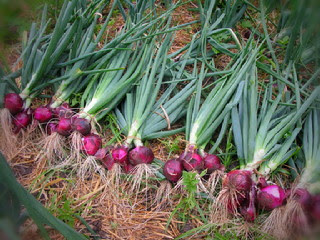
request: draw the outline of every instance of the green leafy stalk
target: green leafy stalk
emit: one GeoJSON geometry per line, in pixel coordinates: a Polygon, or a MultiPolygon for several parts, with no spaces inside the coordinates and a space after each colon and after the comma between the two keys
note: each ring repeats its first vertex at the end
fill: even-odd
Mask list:
{"type": "Polygon", "coordinates": [[[46,209],[44,208],[42,204],[38,202],[35,198],[20,185],[15,178],[8,164],[0,152],[0,178],[1,184],[4,184],[5,188],[10,192],[19,205],[16,205],[16,211],[20,211],[21,203],[25,207],[29,215],[38,226],[41,232],[45,239],[50,239],[46,230],[44,227],[46,225],[51,227],[55,229],[61,233],[66,239],[76,239],[83,240],[88,239],[77,232],[68,225],[55,217],[46,209]]]}
{"type": "MultiPolygon", "coordinates": [[[[246,48],[240,55],[238,61],[235,62],[236,66],[234,71],[230,77],[224,77],[216,84],[200,107],[200,103],[201,81],[198,82],[198,92],[195,101],[190,103],[194,106],[190,108],[191,113],[188,113],[191,117],[190,125],[186,128],[190,130],[190,134],[187,133],[189,144],[198,148],[204,149],[206,145],[210,140],[214,132],[217,128],[224,120],[231,110],[238,102],[242,93],[245,76],[250,69],[253,63],[254,64],[258,49],[248,53],[246,48]]],[[[204,76],[204,71],[202,66],[202,70],[200,73],[200,81],[204,76]]]]}

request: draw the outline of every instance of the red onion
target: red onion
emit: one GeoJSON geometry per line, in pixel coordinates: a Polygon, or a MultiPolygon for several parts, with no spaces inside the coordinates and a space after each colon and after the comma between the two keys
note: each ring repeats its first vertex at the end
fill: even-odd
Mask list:
{"type": "Polygon", "coordinates": [[[248,204],[246,203],[249,197],[249,194],[247,193],[235,192],[235,196],[232,196],[232,200],[230,197],[226,202],[227,208],[230,214],[234,214],[236,210],[237,209],[242,206],[246,206],[248,204]]]}
{"type": "Polygon", "coordinates": [[[312,196],[312,208],[310,212],[311,216],[314,221],[319,222],[320,220],[320,194],[319,194],[312,196]]]}
{"type": "Polygon", "coordinates": [[[226,187],[237,190],[239,192],[249,192],[251,188],[252,184],[252,180],[251,177],[252,173],[250,171],[246,170],[231,170],[224,179],[223,182],[223,187],[226,187]]]}
{"type": "Polygon", "coordinates": [[[280,186],[276,185],[271,185],[261,189],[258,194],[257,198],[258,202],[258,204],[261,209],[272,210],[282,205],[284,202],[286,198],[286,194],[284,190],[280,186]]]}
{"type": "Polygon", "coordinates": [[[16,114],[22,111],[23,105],[23,101],[19,94],[13,93],[9,93],[5,95],[4,100],[4,107],[8,109],[12,115],[16,114]]]}
{"type": "Polygon", "coordinates": [[[72,112],[71,108],[68,103],[64,103],[58,107],[53,109],[53,111],[55,115],[55,117],[60,118],[70,118],[72,116],[72,112]]]}
{"type": "Polygon", "coordinates": [[[41,123],[43,123],[49,121],[52,117],[53,115],[50,109],[46,107],[39,107],[35,109],[34,114],[34,118],[40,122],[41,123]]]}
{"type": "Polygon", "coordinates": [[[94,157],[101,161],[102,165],[109,170],[111,170],[115,162],[110,153],[108,149],[106,148],[101,148],[95,153],[94,157]]]}
{"type": "Polygon", "coordinates": [[[98,149],[94,156],[99,160],[101,160],[106,157],[107,154],[109,154],[109,150],[106,148],[102,148],[98,149]]]}
{"type": "Polygon", "coordinates": [[[129,162],[133,165],[144,164],[148,164],[152,163],[153,159],[154,159],[154,155],[151,149],[147,147],[143,146],[138,146],[130,151],[129,154],[129,162]]]}
{"type": "Polygon", "coordinates": [[[86,119],[82,118],[75,118],[73,121],[73,126],[74,130],[78,131],[80,133],[85,136],[86,135],[88,135],[91,131],[91,126],[90,122],[86,119]]]}
{"type": "Polygon", "coordinates": [[[256,213],[255,200],[256,202],[256,190],[254,184],[253,184],[251,188],[250,195],[249,205],[246,207],[244,206],[240,208],[240,212],[242,216],[243,216],[246,221],[250,222],[254,222],[255,219],[257,214],[256,213]]]}
{"type": "Polygon", "coordinates": [[[101,146],[102,142],[101,138],[98,135],[94,134],[90,134],[88,135],[83,137],[82,139],[83,149],[86,153],[86,154],[91,155],[95,155],[97,151],[98,151],[101,146]]]}
{"type": "Polygon", "coordinates": [[[48,123],[46,126],[46,132],[49,136],[50,135],[55,132],[57,131],[57,126],[59,126],[55,123],[48,123]]]}
{"type": "Polygon", "coordinates": [[[185,170],[189,171],[196,170],[201,170],[203,167],[203,161],[202,157],[198,154],[196,153],[186,152],[179,156],[182,161],[183,166],[185,170]]]}
{"type": "Polygon", "coordinates": [[[301,188],[297,188],[293,190],[292,189],[287,191],[286,193],[287,199],[293,192],[293,198],[301,204],[305,210],[310,210],[312,207],[312,196],[309,192],[308,190],[301,188]]]}
{"type": "Polygon", "coordinates": [[[222,169],[223,165],[222,166],[221,161],[219,157],[215,155],[211,154],[207,154],[203,160],[204,164],[204,169],[207,169],[207,173],[209,173],[209,174],[216,170],[222,169]]]}
{"type": "Polygon", "coordinates": [[[181,161],[177,159],[171,159],[166,162],[163,168],[163,173],[164,175],[169,181],[176,182],[181,178],[183,169],[183,166],[181,161]]]}
{"type": "Polygon", "coordinates": [[[72,130],[71,120],[72,119],[68,118],[61,117],[58,124],[57,128],[57,132],[61,135],[65,136],[69,136],[70,135],[72,130]]]}
{"type": "Polygon", "coordinates": [[[269,185],[264,177],[260,177],[257,184],[257,187],[261,189],[261,188],[265,188],[265,187],[269,186],[269,185]]]}
{"type": "Polygon", "coordinates": [[[130,163],[128,163],[122,166],[124,171],[126,174],[131,174],[135,172],[133,172],[135,167],[135,166],[130,163]]]}
{"type": "Polygon", "coordinates": [[[30,124],[31,120],[31,116],[27,111],[23,111],[23,112],[18,113],[14,116],[13,121],[13,123],[17,130],[18,132],[21,128],[25,128],[30,124]]]}
{"type": "Polygon", "coordinates": [[[125,147],[119,147],[115,148],[112,152],[112,156],[116,163],[120,164],[121,165],[129,164],[128,163],[128,149],[125,147]]]}

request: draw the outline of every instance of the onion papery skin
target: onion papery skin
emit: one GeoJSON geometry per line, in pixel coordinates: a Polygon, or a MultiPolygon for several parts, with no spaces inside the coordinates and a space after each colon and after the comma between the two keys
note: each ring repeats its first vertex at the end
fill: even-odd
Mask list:
{"type": "Polygon", "coordinates": [[[222,170],[223,166],[219,157],[213,154],[208,154],[204,157],[203,162],[203,168],[206,169],[207,169],[207,173],[209,174],[215,171],[216,170],[222,170]]]}
{"type": "Polygon", "coordinates": [[[23,101],[19,94],[13,93],[9,93],[5,95],[4,100],[4,107],[8,109],[12,115],[14,115],[22,111],[23,105],[23,101]]]}
{"type": "Polygon", "coordinates": [[[166,162],[163,168],[163,173],[166,178],[170,181],[173,182],[177,182],[181,178],[183,170],[183,165],[181,161],[177,159],[171,159],[166,162]]]}
{"type": "Polygon", "coordinates": [[[182,154],[181,154],[179,158],[180,159],[181,159],[184,169],[188,171],[197,170],[202,170],[203,168],[203,161],[202,157],[198,154],[196,153],[186,152],[182,154]]]}
{"type": "Polygon", "coordinates": [[[318,222],[319,224],[320,220],[320,194],[319,194],[312,196],[312,207],[310,211],[311,216],[313,221],[318,222]]]}
{"type": "Polygon", "coordinates": [[[244,206],[240,207],[240,212],[244,219],[249,222],[254,222],[256,218],[257,214],[255,205],[256,199],[256,191],[255,184],[252,184],[251,189],[249,196],[249,204],[246,206],[244,206]]]}
{"type": "Polygon", "coordinates": [[[254,207],[250,206],[248,207],[240,207],[240,213],[247,222],[254,222],[256,218],[256,211],[254,207]]]}
{"type": "Polygon", "coordinates": [[[123,166],[129,163],[128,148],[124,147],[118,147],[112,150],[112,156],[116,163],[121,164],[119,165],[123,166]]]}
{"type": "Polygon", "coordinates": [[[229,213],[233,215],[234,215],[237,210],[238,209],[242,207],[240,206],[248,206],[249,193],[237,192],[235,196],[232,197],[234,197],[234,201],[235,207],[232,203],[232,201],[230,198],[226,203],[226,205],[229,213]]]}
{"type": "Polygon", "coordinates": [[[54,117],[59,118],[71,118],[73,114],[72,111],[72,110],[69,104],[68,103],[64,103],[62,104],[58,107],[53,109],[54,117]]]}
{"type": "Polygon", "coordinates": [[[98,149],[94,156],[95,156],[96,159],[101,160],[106,157],[106,155],[110,154],[109,153],[109,150],[106,148],[102,148],[98,149]]]}
{"type": "Polygon", "coordinates": [[[74,118],[72,122],[72,126],[74,130],[78,131],[80,133],[84,136],[88,135],[91,131],[91,125],[89,121],[89,120],[82,118],[74,118]]]}
{"type": "Polygon", "coordinates": [[[94,134],[90,134],[81,138],[82,142],[83,146],[82,145],[83,149],[82,150],[88,155],[94,156],[96,153],[100,148],[102,143],[102,139],[98,135],[94,134]]]}
{"type": "Polygon", "coordinates": [[[129,162],[133,165],[135,166],[139,164],[151,164],[154,158],[154,155],[151,149],[147,147],[143,146],[137,146],[129,152],[129,162]]]}
{"type": "Polygon", "coordinates": [[[287,193],[287,198],[293,194],[293,199],[294,199],[300,203],[304,209],[309,211],[310,210],[312,209],[312,204],[313,200],[312,196],[307,189],[301,188],[297,188],[293,190],[291,188],[287,193]]]}
{"type": "Polygon", "coordinates": [[[274,209],[283,205],[285,201],[286,197],[286,194],[284,189],[277,185],[271,185],[261,189],[260,190],[258,193],[257,199],[258,203],[260,209],[264,209],[270,211],[274,209]]]}
{"type": "Polygon", "coordinates": [[[28,112],[28,110],[21,112],[16,114],[13,118],[13,123],[15,128],[14,131],[16,134],[22,128],[26,128],[31,122],[31,116],[28,112]]]}
{"type": "Polygon", "coordinates": [[[51,118],[52,120],[53,115],[50,109],[46,107],[40,107],[36,108],[33,114],[34,116],[34,120],[35,118],[38,122],[43,123],[48,122],[51,118]]]}
{"type": "Polygon", "coordinates": [[[66,118],[62,117],[63,118],[60,118],[57,128],[57,132],[61,135],[64,136],[69,136],[71,134],[72,130],[71,120],[70,118],[66,118]]]}
{"type": "Polygon", "coordinates": [[[133,174],[134,172],[135,166],[133,165],[129,162],[128,163],[122,166],[123,170],[126,174],[133,174]]]}
{"type": "Polygon", "coordinates": [[[96,158],[100,160],[103,166],[109,170],[111,170],[113,166],[115,163],[115,162],[110,153],[108,153],[102,158],[97,158],[96,156],[99,150],[98,150],[96,154],[95,155],[96,158]]]}
{"type": "Polygon", "coordinates": [[[49,136],[50,135],[58,130],[57,129],[58,124],[56,123],[51,122],[53,123],[48,123],[46,126],[46,132],[49,136]]]}
{"type": "Polygon", "coordinates": [[[97,159],[101,162],[103,166],[109,170],[111,170],[115,162],[110,153],[110,150],[107,148],[102,148],[98,149],[94,156],[97,159]]]}
{"type": "Polygon", "coordinates": [[[269,185],[264,177],[260,177],[257,184],[257,187],[261,189],[266,187],[269,186],[269,185]]]}
{"type": "Polygon", "coordinates": [[[250,190],[252,185],[252,181],[251,177],[252,175],[251,171],[245,170],[231,170],[226,176],[223,181],[223,187],[226,187],[237,190],[239,192],[243,192],[248,193],[250,190]]]}

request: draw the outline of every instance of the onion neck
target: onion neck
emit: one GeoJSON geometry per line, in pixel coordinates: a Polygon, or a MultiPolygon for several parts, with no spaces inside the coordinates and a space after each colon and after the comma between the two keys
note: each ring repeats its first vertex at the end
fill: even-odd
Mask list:
{"type": "Polygon", "coordinates": [[[127,146],[130,146],[133,141],[136,140],[138,134],[138,130],[140,126],[139,122],[136,119],[131,125],[130,129],[129,130],[127,138],[125,142],[126,147],[127,146]]]}
{"type": "Polygon", "coordinates": [[[23,108],[26,109],[30,107],[31,106],[31,102],[32,102],[30,97],[29,97],[25,99],[24,106],[23,108]]]}
{"type": "Polygon", "coordinates": [[[22,99],[25,100],[28,98],[30,94],[30,90],[27,88],[26,88],[19,94],[22,99]]]}
{"type": "Polygon", "coordinates": [[[199,126],[199,125],[196,121],[193,125],[193,126],[191,130],[189,141],[189,145],[196,145],[197,139],[197,133],[199,126]]]}
{"type": "Polygon", "coordinates": [[[142,141],[140,133],[139,135],[138,133],[135,140],[134,138],[134,143],[136,147],[141,146],[143,146],[143,142],[142,141]]]}
{"type": "Polygon", "coordinates": [[[265,156],[265,151],[264,149],[260,149],[256,151],[255,152],[253,158],[253,160],[246,164],[247,165],[243,168],[246,170],[248,170],[252,171],[256,169],[260,166],[263,161],[263,157],[265,156]]]}
{"type": "Polygon", "coordinates": [[[50,108],[56,108],[60,106],[63,102],[61,99],[56,99],[50,106],[50,108]]]}

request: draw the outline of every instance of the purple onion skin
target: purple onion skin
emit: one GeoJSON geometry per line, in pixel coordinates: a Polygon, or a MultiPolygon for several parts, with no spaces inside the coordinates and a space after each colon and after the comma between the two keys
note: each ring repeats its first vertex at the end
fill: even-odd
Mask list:
{"type": "Polygon", "coordinates": [[[203,165],[204,169],[207,169],[207,173],[209,174],[215,171],[216,170],[222,170],[223,166],[219,157],[215,155],[211,154],[207,154],[203,160],[203,165]]]}
{"type": "Polygon", "coordinates": [[[38,120],[40,123],[44,123],[50,121],[48,120],[52,119],[53,115],[50,109],[46,107],[40,107],[36,108],[33,114],[34,114],[34,119],[38,120]]]}
{"type": "Polygon", "coordinates": [[[102,142],[101,138],[98,135],[94,134],[90,134],[88,135],[83,137],[82,139],[83,149],[86,153],[88,155],[94,156],[99,149],[100,149],[102,142]]]}
{"type": "Polygon", "coordinates": [[[70,118],[66,118],[62,117],[63,118],[60,118],[57,128],[57,132],[61,135],[64,136],[69,136],[71,134],[72,130],[71,120],[70,118]]]}
{"type": "Polygon", "coordinates": [[[121,164],[119,165],[123,166],[129,163],[128,153],[128,149],[127,148],[123,146],[124,147],[118,147],[112,150],[112,156],[116,163],[121,164]]]}
{"type": "Polygon", "coordinates": [[[231,170],[224,179],[223,182],[223,187],[226,187],[234,189],[238,191],[239,192],[244,192],[248,193],[251,189],[252,184],[252,180],[251,178],[252,174],[250,171],[246,170],[231,170]]]}
{"type": "Polygon", "coordinates": [[[12,123],[13,121],[14,129],[14,133],[17,133],[21,130],[19,129],[26,128],[31,122],[31,115],[27,112],[29,111],[22,111],[24,112],[17,113],[14,117],[12,123]]]}
{"type": "Polygon", "coordinates": [[[4,100],[4,107],[8,109],[12,115],[14,115],[22,111],[23,105],[23,101],[19,94],[13,93],[9,93],[5,95],[4,100]]]}
{"type": "Polygon", "coordinates": [[[245,204],[245,203],[249,198],[249,194],[251,190],[253,183],[251,176],[252,175],[251,171],[245,170],[231,170],[225,177],[222,182],[223,189],[224,188],[228,189],[232,192],[234,192],[235,196],[233,194],[231,197],[226,203],[228,209],[231,214],[234,214],[235,209],[233,208],[239,208],[240,206],[245,204]],[[232,201],[232,199],[235,205],[236,206],[233,206],[232,201]]]}
{"type": "Polygon", "coordinates": [[[110,153],[108,153],[104,158],[100,159],[101,162],[103,166],[109,170],[112,170],[113,166],[114,166],[115,162],[110,153]]]}
{"type": "Polygon", "coordinates": [[[109,150],[106,148],[102,148],[98,149],[94,156],[95,156],[96,159],[101,160],[106,157],[109,153],[109,150]]]}
{"type": "Polygon", "coordinates": [[[319,194],[312,196],[312,209],[310,210],[310,214],[312,218],[312,219],[314,222],[318,222],[319,224],[320,220],[320,194],[319,194]]]}
{"type": "Polygon", "coordinates": [[[110,153],[110,150],[107,148],[100,148],[94,155],[96,159],[100,160],[103,166],[109,170],[111,170],[115,162],[110,153]]]}
{"type": "Polygon", "coordinates": [[[184,169],[188,171],[197,170],[202,170],[203,168],[203,160],[201,156],[199,154],[190,152],[186,152],[182,154],[181,154],[179,158],[180,159],[181,159],[184,169]]]}
{"type": "Polygon", "coordinates": [[[54,116],[58,118],[71,118],[72,116],[72,111],[70,105],[68,103],[64,103],[58,107],[53,109],[54,116]]]}
{"type": "Polygon", "coordinates": [[[50,135],[55,132],[57,131],[57,126],[59,126],[55,123],[48,123],[46,126],[46,132],[49,136],[50,135]]]}
{"type": "Polygon", "coordinates": [[[265,188],[265,187],[269,186],[269,185],[264,177],[260,177],[257,184],[257,187],[261,189],[261,188],[265,188]]]}
{"type": "Polygon", "coordinates": [[[72,123],[73,127],[73,129],[77,131],[83,135],[84,136],[88,135],[91,131],[91,126],[90,122],[86,119],[82,118],[75,118],[72,123]]]}
{"type": "Polygon", "coordinates": [[[163,173],[166,178],[170,181],[172,182],[176,182],[181,178],[183,170],[183,166],[181,161],[177,159],[171,159],[166,162],[163,168],[163,173]]]}
{"type": "Polygon", "coordinates": [[[129,152],[129,162],[133,165],[135,166],[139,164],[151,164],[154,158],[154,155],[151,149],[147,147],[143,146],[139,146],[137,147],[136,147],[129,152]]]}
{"type": "Polygon", "coordinates": [[[286,192],[286,196],[287,198],[291,196],[293,193],[293,199],[294,199],[300,203],[304,209],[309,211],[310,210],[312,209],[312,196],[309,192],[309,191],[303,188],[298,188],[293,190],[291,189],[286,192]]]}
{"type": "Polygon", "coordinates": [[[253,183],[251,189],[249,196],[249,205],[247,206],[240,207],[240,212],[244,219],[248,222],[254,222],[256,218],[257,214],[255,205],[256,199],[256,191],[255,186],[253,183]]]}
{"type": "Polygon", "coordinates": [[[261,189],[258,194],[257,199],[259,207],[259,208],[264,209],[270,211],[274,209],[283,205],[286,199],[286,194],[284,189],[277,185],[271,185],[261,189]]]}
{"type": "Polygon", "coordinates": [[[135,166],[130,163],[128,163],[122,166],[122,167],[125,173],[128,174],[134,174],[134,172],[135,166]]]}

